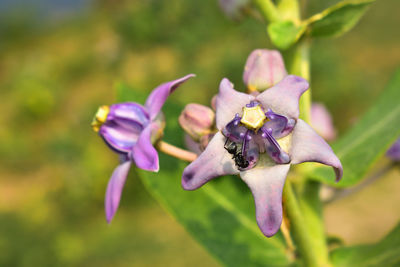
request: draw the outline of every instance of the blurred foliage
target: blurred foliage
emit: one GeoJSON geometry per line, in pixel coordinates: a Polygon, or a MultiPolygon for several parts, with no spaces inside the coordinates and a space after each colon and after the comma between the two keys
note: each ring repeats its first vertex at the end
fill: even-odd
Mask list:
{"type": "MultiPolygon", "coordinates": [[[[0,112],[0,266],[8,266],[160,266],[217,265],[214,259],[210,257],[169,218],[150,197],[132,171],[125,187],[120,208],[111,226],[107,225],[104,218],[103,199],[107,182],[118,159],[90,129],[90,122],[98,106],[113,103],[115,99],[114,83],[123,81],[146,93],[162,82],[174,79],[188,73],[197,73],[196,78],[174,93],[172,100],[180,103],[195,102],[208,104],[222,77],[229,77],[239,90],[244,88],[241,78],[245,60],[252,49],[270,46],[262,24],[253,19],[247,19],[239,23],[232,22],[223,16],[215,0],[127,1],[104,0],[92,2],[92,6],[69,16],[59,16],[57,10],[46,10],[51,16],[34,14],[32,6],[23,6],[10,12],[0,12],[0,112]]],[[[377,97],[400,60],[400,38],[393,26],[400,23],[396,12],[400,6],[397,0],[377,1],[352,33],[334,41],[322,40],[315,42],[312,52],[312,82],[314,98],[325,103],[333,113],[335,122],[342,134],[377,97]]],[[[311,0],[304,12],[309,15],[321,11],[335,1],[311,0]]]]}

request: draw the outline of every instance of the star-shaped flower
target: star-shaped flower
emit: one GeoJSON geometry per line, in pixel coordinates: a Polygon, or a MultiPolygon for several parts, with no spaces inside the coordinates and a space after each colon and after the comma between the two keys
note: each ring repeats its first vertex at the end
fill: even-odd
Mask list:
{"type": "Polygon", "coordinates": [[[120,165],[116,167],[109,181],[106,192],[105,205],[106,218],[109,223],[115,214],[118,208],[123,188],[132,162],[134,162],[137,167],[145,170],[157,172],[159,169],[159,163],[158,154],[153,145],[162,135],[164,124],[164,118],[161,109],[167,98],[176,88],[194,75],[191,74],[179,79],[162,84],[153,90],[147,99],[144,107],[140,104],[132,102],[121,103],[108,106],[101,106],[98,110],[92,124],[93,129],[99,134],[110,148],[119,154],[120,158],[120,165]]]}
{"type": "Polygon", "coordinates": [[[289,75],[273,87],[256,96],[235,91],[231,82],[226,78],[221,81],[216,103],[216,123],[218,131],[205,149],[196,160],[186,167],[182,176],[182,187],[187,190],[195,190],[210,180],[219,176],[239,174],[242,179],[250,188],[254,197],[256,208],[256,218],[261,231],[268,237],[272,236],[279,230],[282,220],[282,192],[285,180],[291,164],[296,164],[304,162],[318,162],[333,167],[338,181],[342,176],[342,165],[330,147],[309,125],[299,118],[299,98],[308,88],[308,82],[300,77],[289,75]],[[256,118],[246,119],[248,110],[257,110],[252,114],[256,118]],[[259,110],[263,111],[265,115],[260,114],[259,110]]]}

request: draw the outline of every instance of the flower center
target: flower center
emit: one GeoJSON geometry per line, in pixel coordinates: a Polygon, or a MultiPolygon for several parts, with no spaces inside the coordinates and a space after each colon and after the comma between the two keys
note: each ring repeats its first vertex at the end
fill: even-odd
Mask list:
{"type": "Polygon", "coordinates": [[[100,128],[104,123],[105,122],[110,111],[110,110],[109,106],[105,105],[101,106],[100,106],[96,113],[94,118],[93,119],[91,125],[94,131],[97,132],[98,132],[100,128]]]}
{"type": "Polygon", "coordinates": [[[247,106],[243,108],[243,113],[242,117],[240,121],[246,128],[256,131],[263,126],[267,118],[265,114],[260,105],[255,105],[257,106],[251,107],[247,106]]]}
{"type": "Polygon", "coordinates": [[[226,137],[226,141],[224,145],[225,150],[231,155],[235,164],[240,171],[251,169],[256,165],[261,153],[267,153],[272,160],[278,164],[285,164],[290,162],[290,157],[280,146],[277,140],[286,136],[291,132],[295,124],[295,120],[291,119],[279,114],[275,113],[269,108],[265,113],[259,101],[252,101],[244,107],[242,117],[237,113],[233,119],[222,130],[222,134],[226,137]]]}

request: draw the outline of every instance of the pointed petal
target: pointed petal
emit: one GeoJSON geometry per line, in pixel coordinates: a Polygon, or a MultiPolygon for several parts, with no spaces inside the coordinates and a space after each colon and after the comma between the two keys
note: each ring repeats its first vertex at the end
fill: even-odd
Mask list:
{"type": "Polygon", "coordinates": [[[157,131],[158,127],[154,122],[145,128],[140,135],[138,140],[136,144],[132,150],[132,157],[135,162],[136,166],[141,169],[156,172],[158,172],[159,168],[159,163],[158,154],[151,141],[151,135],[153,131],[157,131]]]}
{"type": "Polygon", "coordinates": [[[219,92],[217,96],[216,103],[216,124],[218,129],[220,130],[226,125],[234,118],[236,113],[241,113],[242,109],[245,105],[250,103],[251,100],[254,100],[254,96],[239,92],[233,89],[233,85],[226,77],[220,82],[219,92]]]}
{"type": "Polygon", "coordinates": [[[148,110],[150,117],[151,120],[155,118],[160,111],[166,100],[171,93],[179,86],[190,78],[196,76],[193,74],[189,74],[179,79],[165,83],[160,85],[152,91],[152,92],[147,99],[145,105],[148,110]]]}
{"type": "Polygon", "coordinates": [[[105,207],[106,219],[108,223],[110,223],[116,212],[118,208],[120,201],[123,188],[131,165],[131,161],[127,161],[120,164],[114,171],[108,183],[105,199],[105,207]]]}
{"type": "Polygon", "coordinates": [[[336,175],[336,181],[340,180],[343,174],[343,169],[340,161],[334,153],[330,146],[325,141],[322,137],[317,134],[309,125],[302,120],[298,119],[293,131],[292,141],[292,145],[290,153],[292,161],[291,162],[292,164],[296,164],[304,162],[318,162],[323,164],[328,165],[333,167],[336,175]]]}
{"type": "Polygon", "coordinates": [[[257,100],[261,102],[264,108],[269,108],[276,113],[281,114],[285,116],[290,118],[297,119],[299,115],[299,99],[302,94],[307,90],[309,86],[307,81],[299,76],[289,75],[277,84],[271,88],[265,91],[256,97],[257,100]]]}
{"type": "Polygon", "coordinates": [[[287,174],[291,164],[285,164],[283,165],[276,165],[260,167],[256,167],[247,171],[241,172],[240,176],[244,180],[251,190],[254,198],[256,209],[256,215],[257,223],[263,234],[269,237],[273,236],[280,228],[282,220],[282,193],[287,174]]]}
{"type": "Polygon", "coordinates": [[[220,176],[234,174],[238,174],[239,172],[235,166],[232,157],[224,148],[224,144],[226,139],[219,131],[211,140],[207,146],[204,152],[194,161],[185,168],[182,177],[182,187],[186,190],[194,190],[200,187],[207,182],[212,179],[220,176]]]}

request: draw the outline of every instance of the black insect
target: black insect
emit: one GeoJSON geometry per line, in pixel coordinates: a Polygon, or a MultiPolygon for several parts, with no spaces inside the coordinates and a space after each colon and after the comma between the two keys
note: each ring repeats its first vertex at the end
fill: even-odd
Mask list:
{"type": "Polygon", "coordinates": [[[240,150],[238,150],[237,144],[234,142],[230,142],[232,143],[228,144],[228,139],[227,139],[224,145],[224,147],[228,152],[229,153],[233,155],[232,159],[234,159],[235,163],[236,166],[242,169],[244,169],[248,167],[249,165],[249,163],[244,157],[240,150]]]}

